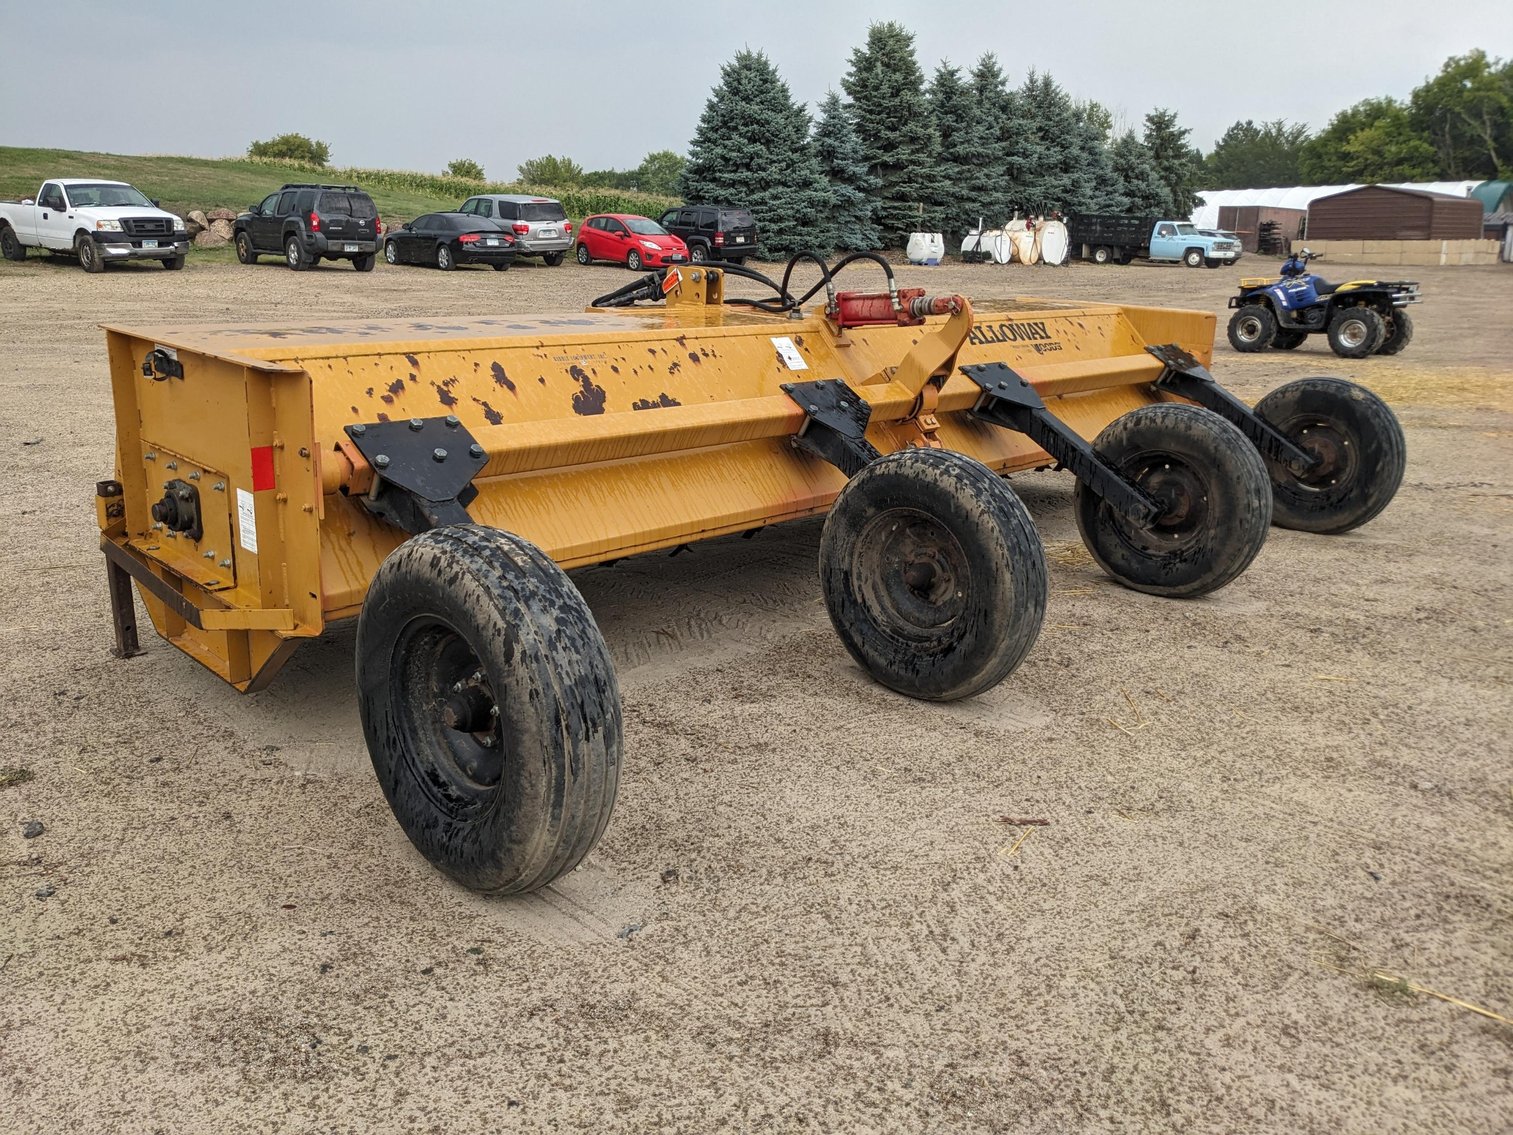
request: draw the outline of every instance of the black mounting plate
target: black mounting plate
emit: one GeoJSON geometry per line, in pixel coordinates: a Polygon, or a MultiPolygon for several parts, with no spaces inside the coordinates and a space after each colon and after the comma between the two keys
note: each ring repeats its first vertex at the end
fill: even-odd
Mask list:
{"type": "Polygon", "coordinates": [[[864,436],[872,414],[870,404],[839,378],[798,383],[782,383],[781,388],[808,415],[804,424],[792,438],[794,446],[818,456],[839,468],[849,477],[854,475],[881,455],[864,436]]]}
{"type": "Polygon", "coordinates": [[[413,535],[442,525],[473,523],[465,507],[478,493],[471,482],[488,462],[488,455],[455,415],[346,425],[345,434],[373,469],[375,478],[374,490],[362,498],[366,508],[413,535]]]}

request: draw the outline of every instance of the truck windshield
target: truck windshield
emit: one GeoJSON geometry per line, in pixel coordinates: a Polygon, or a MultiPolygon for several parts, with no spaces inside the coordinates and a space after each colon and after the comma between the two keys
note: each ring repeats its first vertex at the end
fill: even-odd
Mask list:
{"type": "Polygon", "coordinates": [[[83,183],[67,185],[66,190],[69,199],[75,208],[98,207],[153,207],[151,201],[137,189],[128,185],[83,183]]]}
{"type": "Polygon", "coordinates": [[[1178,235],[1187,236],[1198,235],[1198,231],[1195,225],[1188,223],[1179,223],[1177,226],[1178,235]]]}

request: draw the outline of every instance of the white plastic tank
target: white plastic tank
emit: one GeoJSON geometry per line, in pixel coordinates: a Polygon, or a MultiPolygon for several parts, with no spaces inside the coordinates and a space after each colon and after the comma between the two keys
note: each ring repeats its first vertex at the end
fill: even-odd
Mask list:
{"type": "Polygon", "coordinates": [[[940,232],[928,233],[918,232],[910,234],[906,249],[907,259],[913,264],[934,265],[940,264],[944,256],[944,238],[940,232]]]}
{"type": "Polygon", "coordinates": [[[1068,231],[1064,223],[1058,220],[1043,221],[1039,228],[1040,255],[1043,262],[1055,266],[1060,266],[1066,262],[1069,250],[1069,238],[1068,231]]]}
{"type": "Polygon", "coordinates": [[[1008,263],[1012,257],[1012,242],[1001,229],[969,232],[962,241],[960,250],[964,255],[974,253],[999,264],[1008,263]]]}

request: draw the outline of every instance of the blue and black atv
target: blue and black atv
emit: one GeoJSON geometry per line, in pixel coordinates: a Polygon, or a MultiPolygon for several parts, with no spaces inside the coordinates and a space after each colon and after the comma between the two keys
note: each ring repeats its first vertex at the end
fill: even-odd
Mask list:
{"type": "Polygon", "coordinates": [[[1311,334],[1324,332],[1334,353],[1346,359],[1401,352],[1411,340],[1414,328],[1405,307],[1420,300],[1418,282],[1402,281],[1356,280],[1333,286],[1307,270],[1308,261],[1321,258],[1305,248],[1283,263],[1280,278],[1241,278],[1239,294],[1229,299],[1229,307],[1236,310],[1228,325],[1228,340],[1237,352],[1258,352],[1272,347],[1292,351],[1311,334]]]}

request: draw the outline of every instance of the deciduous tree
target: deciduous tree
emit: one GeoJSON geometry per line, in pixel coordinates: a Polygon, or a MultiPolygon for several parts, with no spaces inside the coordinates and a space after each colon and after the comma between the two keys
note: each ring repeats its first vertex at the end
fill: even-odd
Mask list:
{"type": "Polygon", "coordinates": [[[1301,181],[1300,154],[1310,135],[1306,124],[1289,124],[1281,119],[1258,124],[1249,119],[1235,123],[1227,130],[1204,160],[1203,182],[1206,187],[1216,189],[1296,186],[1301,181]]]}
{"type": "Polygon", "coordinates": [[[255,141],[249,146],[248,155],[252,157],[277,159],[295,161],[322,167],[328,164],[330,157],[330,146],[322,141],[313,140],[299,133],[287,133],[265,141],[255,141]]]}
{"type": "Polygon", "coordinates": [[[549,155],[522,162],[518,168],[520,181],[526,185],[553,186],[574,186],[582,183],[584,176],[583,168],[571,158],[549,155]]]}

